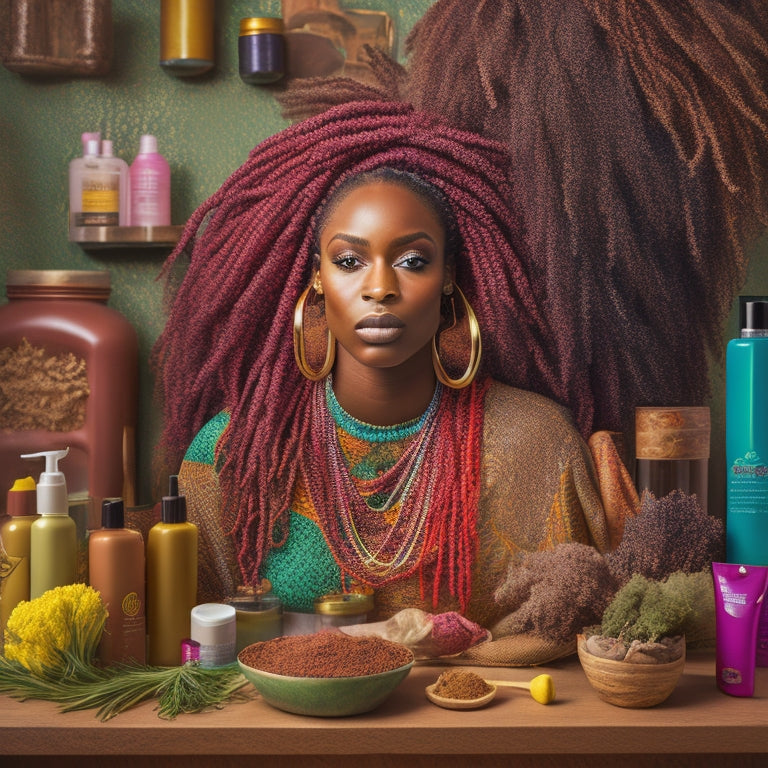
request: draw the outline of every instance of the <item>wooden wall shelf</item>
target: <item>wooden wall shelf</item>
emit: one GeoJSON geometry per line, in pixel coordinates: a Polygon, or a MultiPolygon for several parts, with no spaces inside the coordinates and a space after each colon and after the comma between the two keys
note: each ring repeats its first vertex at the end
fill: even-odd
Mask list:
{"type": "Polygon", "coordinates": [[[183,230],[182,224],[156,227],[130,226],[104,226],[70,227],[69,234],[69,240],[78,244],[86,250],[94,250],[124,248],[171,248],[175,246],[179,239],[183,230]]]}

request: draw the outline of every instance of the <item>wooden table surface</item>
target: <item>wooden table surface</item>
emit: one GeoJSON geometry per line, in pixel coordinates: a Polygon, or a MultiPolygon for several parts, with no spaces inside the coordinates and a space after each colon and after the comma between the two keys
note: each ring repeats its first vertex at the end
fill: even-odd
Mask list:
{"type": "Polygon", "coordinates": [[[258,697],[208,713],[182,716],[173,721],[160,720],[149,702],[101,724],[91,711],[61,714],[50,702],[20,702],[0,696],[0,765],[54,765],[44,756],[57,756],[54,763],[61,768],[71,765],[190,765],[230,765],[331,766],[418,765],[423,766],[510,765],[509,756],[516,755],[515,766],[542,765],[657,765],[768,766],[768,668],[758,669],[754,698],[734,698],[721,693],[715,685],[713,653],[690,653],[681,681],[667,702],[650,709],[622,709],[602,702],[588,684],[576,657],[542,668],[498,669],[467,668],[494,679],[528,680],[545,671],[554,678],[558,701],[546,707],[534,701],[527,691],[501,687],[493,703],[476,711],[449,711],[433,705],[425,698],[424,687],[435,681],[443,668],[417,665],[391,697],[374,712],[345,718],[312,718],[277,711],[258,697]]]}

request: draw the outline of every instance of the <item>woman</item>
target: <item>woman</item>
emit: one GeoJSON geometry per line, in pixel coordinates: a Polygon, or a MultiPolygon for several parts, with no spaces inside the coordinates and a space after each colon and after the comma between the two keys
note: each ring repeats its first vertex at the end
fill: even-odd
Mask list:
{"type": "MultiPolygon", "coordinates": [[[[191,245],[192,259],[157,349],[163,368],[167,448],[179,451],[197,431],[179,472],[191,516],[202,534],[199,600],[220,600],[239,586],[268,578],[287,610],[310,611],[315,597],[331,591],[374,590],[376,618],[414,607],[433,612],[456,611],[489,629],[503,618],[493,594],[523,553],[577,540],[605,552],[612,544],[612,523],[633,512],[637,499],[603,505],[592,457],[565,410],[544,396],[508,386],[526,384],[552,394],[560,384],[547,352],[548,330],[540,319],[526,275],[510,244],[512,229],[502,157],[496,146],[395,104],[360,103],[342,106],[277,134],[254,150],[248,162],[193,216],[175,256],[191,245]],[[211,348],[200,349],[199,338],[211,338],[211,348]]],[[[625,492],[632,485],[613,454],[607,475],[625,492]]]]}

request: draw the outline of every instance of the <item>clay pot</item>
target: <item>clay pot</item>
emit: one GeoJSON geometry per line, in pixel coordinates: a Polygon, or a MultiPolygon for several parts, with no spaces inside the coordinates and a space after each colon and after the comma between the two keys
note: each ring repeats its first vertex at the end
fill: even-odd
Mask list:
{"type": "Polygon", "coordinates": [[[578,635],[578,656],[588,681],[602,700],[615,706],[630,708],[646,708],[655,706],[666,700],[677,685],[685,664],[685,645],[683,641],[683,655],[673,662],[658,664],[645,664],[605,659],[590,653],[585,646],[585,636],[578,635]]]}

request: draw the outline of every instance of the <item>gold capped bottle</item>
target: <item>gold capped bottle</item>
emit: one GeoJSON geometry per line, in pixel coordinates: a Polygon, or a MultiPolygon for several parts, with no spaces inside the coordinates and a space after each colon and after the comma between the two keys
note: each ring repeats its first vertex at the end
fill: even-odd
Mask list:
{"type": "Polygon", "coordinates": [[[16,480],[7,495],[7,517],[0,526],[0,544],[7,560],[6,569],[0,582],[0,647],[2,647],[5,627],[13,608],[20,602],[30,600],[30,544],[31,526],[38,517],[36,513],[36,484],[31,476],[16,480]]]}
{"type": "Polygon", "coordinates": [[[169,495],[162,498],[161,520],[149,530],[147,542],[147,604],[148,664],[160,666],[174,666],[181,664],[181,641],[190,637],[191,621],[191,612],[197,603],[198,535],[197,526],[187,520],[186,498],[179,494],[177,475],[172,475],[169,481],[169,495]]]}
{"type": "Polygon", "coordinates": [[[144,664],[146,660],[145,571],[144,541],[140,532],[125,527],[124,516],[124,504],[122,499],[107,499],[102,502],[102,528],[90,533],[88,542],[89,552],[89,573],[90,585],[98,591],[108,612],[108,616],[98,651],[98,658],[103,666],[132,662],[144,664]]]}

